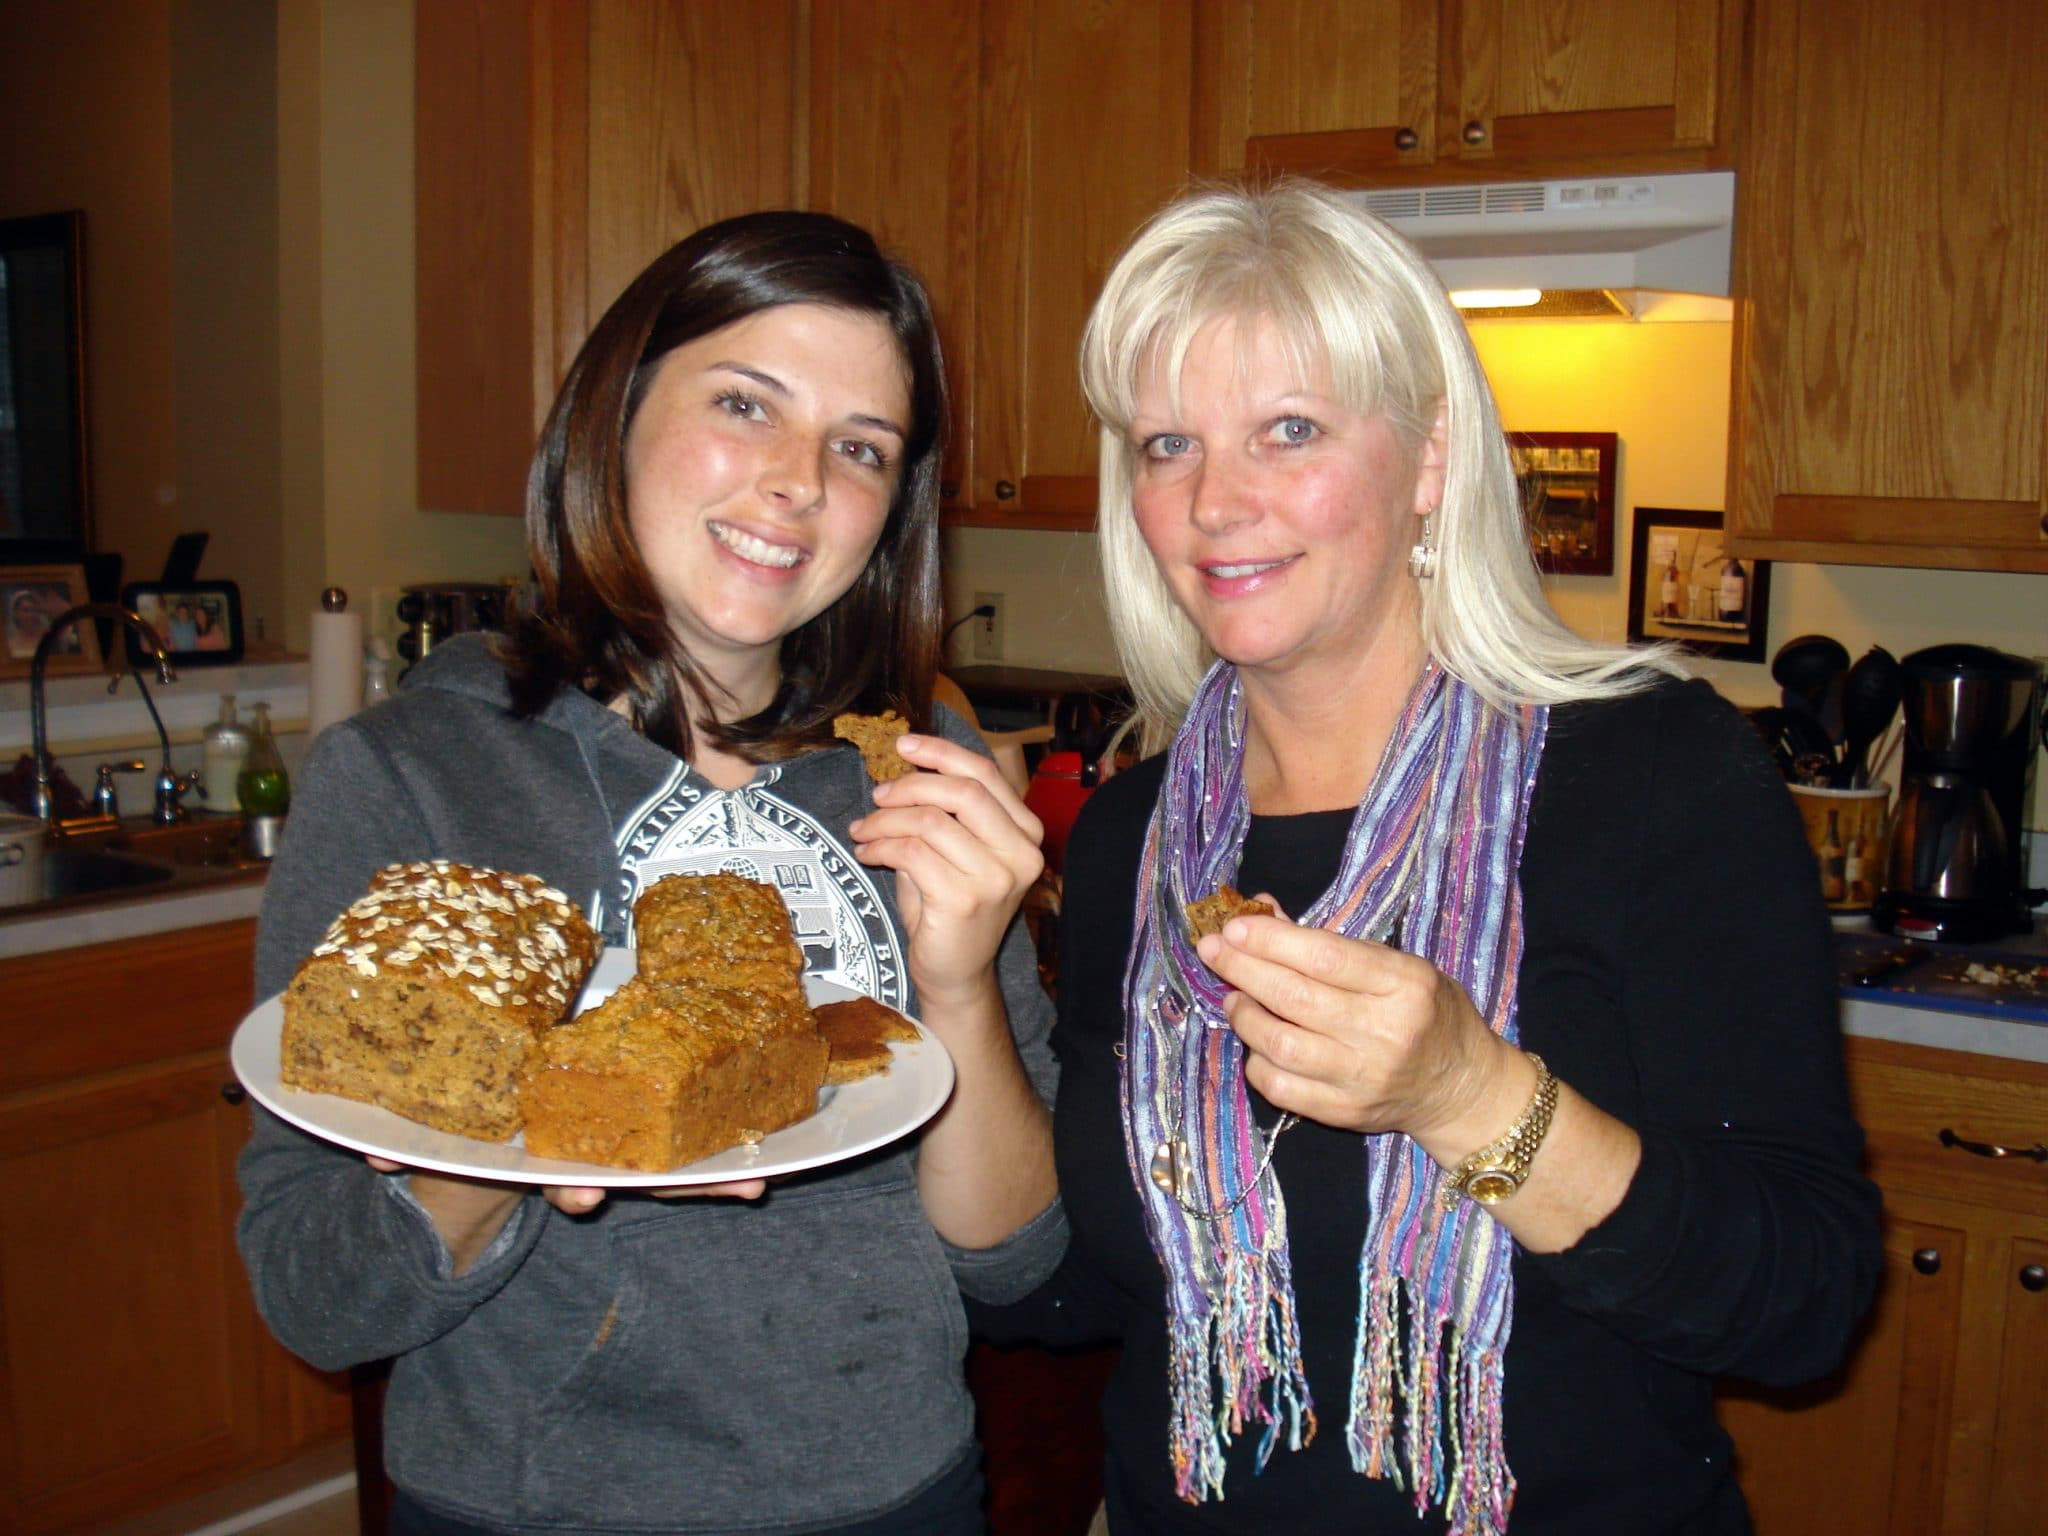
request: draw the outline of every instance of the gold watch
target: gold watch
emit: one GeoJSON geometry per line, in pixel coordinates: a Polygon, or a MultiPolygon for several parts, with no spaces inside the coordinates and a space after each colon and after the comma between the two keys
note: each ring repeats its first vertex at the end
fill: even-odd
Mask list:
{"type": "Polygon", "coordinates": [[[1448,1208],[1462,1196],[1488,1206],[1499,1204],[1516,1193],[1528,1177],[1533,1160],[1551,1125],[1559,1094],[1558,1082],[1541,1058],[1533,1053],[1527,1053],[1537,1072],[1537,1085],[1529,1105],[1501,1137],[1465,1158],[1449,1172],[1441,1199],[1448,1208]]]}

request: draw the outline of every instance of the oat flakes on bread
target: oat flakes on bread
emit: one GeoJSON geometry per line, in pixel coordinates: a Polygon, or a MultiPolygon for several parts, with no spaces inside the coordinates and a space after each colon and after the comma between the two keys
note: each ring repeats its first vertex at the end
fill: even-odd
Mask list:
{"type": "Polygon", "coordinates": [[[729,873],[664,877],[643,891],[634,904],[633,922],[638,974],[652,980],[693,980],[773,993],[802,1004],[803,953],[794,935],[788,910],[775,886],[729,873]]]}
{"type": "Polygon", "coordinates": [[[917,771],[896,749],[896,739],[909,731],[909,721],[888,708],[880,716],[849,713],[838,714],[833,721],[833,735],[853,743],[861,753],[866,771],[874,782],[885,782],[917,771]]]}
{"type": "Polygon", "coordinates": [[[866,996],[820,1005],[812,1010],[816,1028],[831,1050],[825,1080],[829,1085],[851,1082],[888,1071],[894,1057],[888,1047],[891,1041],[916,1042],[919,1037],[916,1028],[898,1012],[866,996]]]}
{"type": "Polygon", "coordinates": [[[372,1103],[442,1131],[489,1141],[507,1141],[520,1127],[516,1080],[537,1037],[559,1023],[574,1002],[600,949],[600,940],[572,901],[537,878],[443,860],[389,866],[375,874],[367,892],[338,917],[295,975],[284,995],[280,1078],[286,1086],[372,1103]]]}
{"type": "Polygon", "coordinates": [[[1184,912],[1189,925],[1191,942],[1207,934],[1219,933],[1230,919],[1240,915],[1270,914],[1271,908],[1267,903],[1245,896],[1226,882],[1209,896],[1188,904],[1184,912]]]}
{"type": "Polygon", "coordinates": [[[534,1154],[655,1172],[673,1169],[743,1143],[750,1143],[814,1113],[829,1054],[803,1003],[779,992],[742,989],[695,980],[652,980],[643,974],[627,981],[611,997],[540,1039],[520,1084],[527,1150],[534,1154]]]}

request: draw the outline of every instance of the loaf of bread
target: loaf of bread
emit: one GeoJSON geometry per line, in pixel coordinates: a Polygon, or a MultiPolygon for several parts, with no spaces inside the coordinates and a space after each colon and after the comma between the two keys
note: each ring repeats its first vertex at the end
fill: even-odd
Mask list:
{"type": "Polygon", "coordinates": [[[802,1001],[780,990],[750,990],[695,980],[654,980],[642,972],[599,1005],[540,1038],[521,1087],[526,1149],[533,1154],[656,1172],[672,1169],[741,1143],[753,1141],[814,1113],[829,1054],[802,1001]]]}
{"type": "Polygon", "coordinates": [[[731,873],[665,877],[643,891],[635,903],[633,917],[638,976],[653,980],[697,981],[732,988],[770,993],[803,1004],[803,955],[794,935],[788,910],[776,887],[731,873]]]}
{"type": "Polygon", "coordinates": [[[830,1050],[825,1080],[830,1085],[860,1080],[887,1071],[893,1059],[889,1041],[915,1042],[919,1037],[915,1026],[900,1013],[866,996],[820,1005],[812,1011],[817,1029],[830,1050]]]}
{"type": "Polygon", "coordinates": [[[896,749],[896,741],[909,730],[909,722],[891,709],[878,716],[844,713],[837,715],[833,722],[834,735],[853,743],[861,753],[866,771],[874,782],[885,782],[917,771],[896,749]]]}
{"type": "Polygon", "coordinates": [[[369,891],[340,915],[295,975],[284,996],[280,1075],[285,1086],[373,1103],[436,1129],[489,1141],[506,1141],[521,1127],[516,1082],[537,1037],[560,1021],[574,1002],[600,949],[600,940],[572,901],[535,877],[436,861],[389,866],[374,876],[369,891]]]}

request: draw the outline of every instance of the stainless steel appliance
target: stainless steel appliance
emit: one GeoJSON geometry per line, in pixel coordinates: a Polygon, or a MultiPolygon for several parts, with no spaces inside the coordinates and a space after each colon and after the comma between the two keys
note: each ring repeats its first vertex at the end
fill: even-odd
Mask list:
{"type": "Polygon", "coordinates": [[[453,582],[404,586],[397,604],[397,617],[408,628],[398,637],[397,650],[408,666],[424,658],[435,645],[457,634],[475,630],[502,629],[511,617],[512,587],[502,582],[479,583],[453,582]]]}
{"type": "Polygon", "coordinates": [[[1902,772],[1885,885],[1872,908],[1872,923],[1882,930],[1918,937],[1968,942],[2001,937],[2029,930],[2025,825],[2040,737],[2043,680],[2037,664],[2025,658],[1967,644],[1950,644],[1914,652],[1901,661],[1904,720],[1902,772]]]}

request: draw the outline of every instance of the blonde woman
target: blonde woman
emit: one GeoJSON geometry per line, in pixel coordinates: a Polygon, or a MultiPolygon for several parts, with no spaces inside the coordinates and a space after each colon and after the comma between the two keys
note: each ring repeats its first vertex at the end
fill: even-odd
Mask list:
{"type": "Polygon", "coordinates": [[[1879,1260],[1876,1204],[1844,1093],[1824,914],[1790,800],[1737,713],[1663,656],[1586,643],[1551,616],[1531,567],[1500,423],[1461,322],[1425,263],[1380,223],[1322,190],[1289,185],[1193,195],[1158,214],[1112,271],[1084,339],[1083,382],[1103,426],[1101,536],[1113,627],[1153,757],[1098,790],[1074,832],[1066,877],[1055,1145],[1073,1245],[1060,1276],[1026,1305],[981,1314],[990,1331],[1123,1341],[1105,1407],[1111,1532],[1733,1534],[1749,1524],[1710,1405],[1714,1374],[1797,1381],[1831,1369],[1871,1296],[1879,1260]],[[1227,884],[1266,902],[1197,937],[1187,909],[1227,884]]]}

